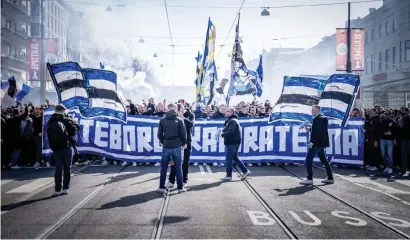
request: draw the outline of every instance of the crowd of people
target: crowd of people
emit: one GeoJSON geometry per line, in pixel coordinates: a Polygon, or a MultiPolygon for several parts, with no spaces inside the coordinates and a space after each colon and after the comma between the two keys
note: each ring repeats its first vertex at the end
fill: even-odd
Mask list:
{"type": "MultiPolygon", "coordinates": [[[[351,112],[351,117],[358,117],[366,119],[364,129],[365,139],[364,166],[367,170],[372,171],[382,170],[388,173],[399,171],[403,173],[407,170],[410,153],[410,120],[408,108],[394,109],[385,109],[377,105],[374,109],[367,109],[361,110],[355,107],[351,112]]],[[[1,118],[2,168],[18,169],[22,166],[32,166],[36,168],[43,166],[49,167],[53,162],[53,158],[42,156],[43,116],[44,109],[53,105],[36,106],[29,104],[23,106],[1,107],[1,118]]],[[[192,113],[196,119],[210,119],[225,118],[226,105],[214,102],[212,105],[190,104],[181,100],[178,106],[192,113]]],[[[167,103],[165,100],[157,103],[152,98],[137,105],[129,100],[126,107],[129,115],[138,115],[162,117],[166,111],[165,107],[167,103]]],[[[269,101],[260,104],[257,100],[250,102],[241,102],[234,107],[239,118],[254,117],[267,117],[273,111],[269,101]]],[[[128,162],[120,162],[114,159],[105,159],[104,157],[86,154],[78,156],[74,160],[75,164],[86,165],[93,161],[98,160],[102,165],[113,164],[128,165],[128,162]]],[[[133,167],[141,164],[160,166],[160,163],[143,163],[133,162],[133,167]]],[[[257,165],[270,165],[269,161],[257,165]]],[[[214,167],[225,164],[213,163],[214,167]]]]}

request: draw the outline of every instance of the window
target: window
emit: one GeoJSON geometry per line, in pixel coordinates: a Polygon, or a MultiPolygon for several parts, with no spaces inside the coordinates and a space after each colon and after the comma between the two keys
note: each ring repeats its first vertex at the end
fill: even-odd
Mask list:
{"type": "Polygon", "coordinates": [[[366,31],[365,34],[365,44],[368,44],[368,31],[366,31]]]}
{"type": "Polygon", "coordinates": [[[405,62],[410,62],[410,40],[406,40],[405,43],[405,62]]]}
{"type": "Polygon", "coordinates": [[[16,49],[12,48],[11,49],[11,56],[14,58],[16,58],[16,49]]]}
{"type": "Polygon", "coordinates": [[[370,73],[373,73],[374,72],[373,65],[374,55],[371,55],[370,58],[370,73]]]}
{"type": "Polygon", "coordinates": [[[402,45],[402,41],[400,41],[399,50],[399,63],[402,63],[402,54],[403,50],[402,45]]]}
{"type": "Polygon", "coordinates": [[[397,54],[396,51],[396,47],[395,45],[392,49],[392,60],[393,68],[397,67],[395,66],[396,62],[396,58],[397,54]]]}
{"type": "Polygon", "coordinates": [[[397,20],[395,19],[393,19],[392,26],[392,30],[393,32],[397,30],[397,20]]]}
{"type": "Polygon", "coordinates": [[[389,67],[389,49],[386,49],[385,54],[385,68],[388,69],[389,67]]]}
{"type": "Polygon", "coordinates": [[[379,71],[382,71],[382,52],[379,52],[379,62],[378,60],[379,66],[379,71]]]}
{"type": "Polygon", "coordinates": [[[11,30],[16,31],[16,24],[13,23],[11,26],[11,30]]]}
{"type": "Polygon", "coordinates": [[[370,42],[374,41],[375,37],[375,33],[374,29],[371,29],[371,33],[370,36],[371,34],[370,38],[370,42]]]}
{"type": "Polygon", "coordinates": [[[10,29],[11,27],[11,22],[7,20],[6,21],[6,28],[10,29]]]}
{"type": "Polygon", "coordinates": [[[385,25],[385,34],[388,35],[389,33],[389,22],[386,22],[385,25]]]}
{"type": "Polygon", "coordinates": [[[380,39],[382,36],[382,26],[380,23],[378,33],[380,35],[378,35],[380,39]]]}

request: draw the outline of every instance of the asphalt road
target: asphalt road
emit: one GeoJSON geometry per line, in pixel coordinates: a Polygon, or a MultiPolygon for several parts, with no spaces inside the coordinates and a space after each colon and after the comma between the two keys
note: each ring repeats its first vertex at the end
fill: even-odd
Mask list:
{"type": "Polygon", "coordinates": [[[314,168],[316,186],[298,186],[299,179],[307,174],[304,167],[277,167],[271,166],[251,167],[251,177],[242,182],[236,174],[231,182],[222,182],[218,179],[224,176],[224,167],[196,166],[190,167],[188,192],[178,193],[175,188],[164,195],[155,192],[159,184],[159,167],[147,166],[130,167],[111,165],[98,166],[74,167],[69,195],[52,198],[54,190],[53,175],[54,169],[25,169],[2,172],[1,189],[2,198],[1,231],[1,238],[50,238],[55,239],[130,238],[145,239],[149,238],[174,239],[239,239],[295,238],[306,239],[320,238],[333,239],[389,239],[408,238],[410,234],[410,178],[390,179],[381,174],[371,175],[359,169],[342,168],[334,169],[336,182],[332,185],[324,185],[319,182],[326,176],[324,170],[318,167],[314,168]]]}

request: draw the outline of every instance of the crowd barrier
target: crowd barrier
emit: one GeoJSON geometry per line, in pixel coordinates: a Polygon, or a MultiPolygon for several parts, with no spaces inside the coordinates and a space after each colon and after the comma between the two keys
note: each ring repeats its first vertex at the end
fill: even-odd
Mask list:
{"type": "MultiPolygon", "coordinates": [[[[68,114],[73,116],[81,126],[78,136],[78,149],[81,154],[93,154],[117,160],[133,162],[160,162],[162,149],[157,136],[159,117],[133,116],[128,116],[126,122],[114,118],[106,117],[85,118],[76,110],[69,110],[68,114]]],[[[308,133],[299,127],[302,123],[298,121],[288,120],[279,120],[268,124],[268,118],[243,118],[239,120],[242,130],[242,142],[239,152],[239,156],[244,162],[253,163],[273,162],[278,163],[303,163],[305,159],[307,148],[308,133]]],[[[361,119],[350,119],[346,127],[341,127],[339,120],[329,120],[329,129],[330,147],[326,151],[333,164],[354,165],[363,165],[364,132],[362,131],[365,122],[361,119]]],[[[218,128],[222,128],[225,119],[216,120],[196,119],[192,134],[192,143],[191,162],[206,163],[225,162],[225,151],[223,138],[215,138],[218,128]]],[[[47,155],[51,153],[45,133],[43,143],[43,154],[47,155]]],[[[44,116],[46,133],[47,123],[54,110],[47,109],[44,116]]]]}

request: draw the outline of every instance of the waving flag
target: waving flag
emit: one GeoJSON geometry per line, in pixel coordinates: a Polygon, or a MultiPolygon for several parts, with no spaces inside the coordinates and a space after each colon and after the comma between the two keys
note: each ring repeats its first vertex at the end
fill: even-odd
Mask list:
{"type": "Polygon", "coordinates": [[[196,86],[197,86],[197,94],[196,98],[197,102],[202,102],[206,105],[209,100],[211,95],[209,90],[213,75],[215,74],[213,70],[215,68],[211,65],[215,65],[214,59],[215,51],[215,47],[216,29],[209,17],[208,24],[204,52],[202,60],[202,64],[200,65],[199,70],[196,86]]]}
{"type": "Polygon", "coordinates": [[[350,111],[355,99],[360,84],[360,80],[358,75],[345,74],[335,74],[330,77],[327,81],[326,86],[322,94],[321,93],[321,98],[318,104],[321,108],[321,112],[326,116],[337,119],[342,120],[342,126],[345,126],[349,116],[350,111]]]}
{"type": "Polygon", "coordinates": [[[89,101],[89,108],[82,112],[83,116],[88,117],[94,117],[103,115],[106,116],[111,116],[126,121],[126,110],[117,94],[117,76],[114,72],[102,70],[92,69],[83,69],[83,73],[87,80],[86,90],[88,95],[89,101]]]}
{"type": "Polygon", "coordinates": [[[248,69],[243,59],[243,53],[241,48],[239,34],[239,29],[240,15],[239,13],[238,22],[236,28],[235,43],[233,49],[231,63],[231,79],[226,100],[228,105],[231,97],[237,95],[246,95],[248,94],[257,95],[259,98],[262,94],[262,82],[263,74],[262,59],[262,55],[260,58],[260,62],[257,71],[253,71],[248,69]]]}
{"type": "Polygon", "coordinates": [[[49,64],[48,62],[47,66],[56,89],[57,95],[60,103],[69,109],[74,107],[78,107],[81,112],[87,108],[88,108],[88,96],[87,92],[85,88],[85,81],[83,77],[82,70],[79,64],[75,62],[64,62],[66,63],[49,64]]]}
{"type": "Polygon", "coordinates": [[[104,69],[105,68],[104,63],[103,65],[100,61],[100,69],[104,69]]]}
{"type": "Polygon", "coordinates": [[[199,93],[200,89],[200,82],[199,82],[200,80],[199,75],[201,66],[201,62],[202,56],[198,50],[197,57],[195,57],[196,61],[196,78],[194,82],[196,87],[196,94],[195,96],[197,97],[199,93]]]}
{"type": "Polygon", "coordinates": [[[2,81],[1,84],[1,88],[2,90],[7,92],[7,93],[11,98],[16,100],[17,102],[21,102],[24,97],[29,94],[30,90],[30,87],[27,85],[23,83],[19,83],[15,80],[14,76],[12,76],[6,81],[2,81]]]}
{"type": "Polygon", "coordinates": [[[117,94],[117,77],[114,72],[97,69],[83,69],[75,62],[64,62],[66,63],[50,64],[46,64],[54,83],[59,101],[69,109],[71,108],[78,107],[82,115],[86,117],[108,116],[117,118],[126,122],[126,110],[117,94]]]}

